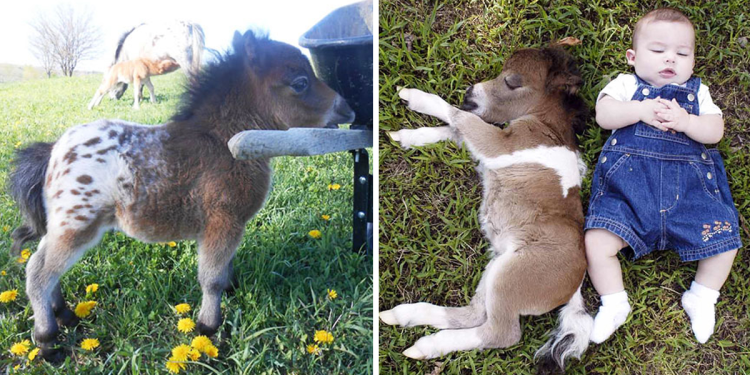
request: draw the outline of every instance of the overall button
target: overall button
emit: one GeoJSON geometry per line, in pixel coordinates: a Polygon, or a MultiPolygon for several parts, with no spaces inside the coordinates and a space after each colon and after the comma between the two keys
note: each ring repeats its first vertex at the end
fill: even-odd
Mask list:
{"type": "Polygon", "coordinates": [[[607,158],[608,157],[604,156],[601,161],[601,163],[606,163],[607,159],[607,158]]]}
{"type": "Polygon", "coordinates": [[[708,179],[712,179],[712,174],[713,173],[709,172],[708,171],[707,176],[708,179]]]}
{"type": "Polygon", "coordinates": [[[611,145],[614,146],[617,144],[617,140],[616,138],[611,141],[611,145]]]}
{"type": "Polygon", "coordinates": [[[695,98],[694,94],[690,93],[689,95],[688,93],[687,99],[690,101],[694,101],[695,99],[695,98]]]}
{"type": "Polygon", "coordinates": [[[643,88],[642,93],[644,96],[648,96],[650,92],[648,88],[643,88]]]}
{"type": "Polygon", "coordinates": [[[703,160],[707,160],[707,155],[705,153],[701,153],[701,157],[703,160]]]}

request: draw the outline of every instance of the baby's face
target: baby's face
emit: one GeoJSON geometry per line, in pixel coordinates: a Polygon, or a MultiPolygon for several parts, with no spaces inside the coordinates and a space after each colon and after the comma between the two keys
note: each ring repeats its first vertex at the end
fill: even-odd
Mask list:
{"type": "Polygon", "coordinates": [[[694,64],[694,31],[690,25],[683,23],[663,21],[651,21],[641,28],[635,50],[627,50],[628,64],[635,67],[636,74],[653,86],[660,87],[671,83],[684,84],[692,75],[694,64]]]}

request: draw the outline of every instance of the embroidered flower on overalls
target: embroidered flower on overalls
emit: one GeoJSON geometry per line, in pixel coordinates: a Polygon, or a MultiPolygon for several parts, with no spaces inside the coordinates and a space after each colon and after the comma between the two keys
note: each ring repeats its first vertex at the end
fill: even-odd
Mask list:
{"type": "Polygon", "coordinates": [[[731,223],[724,221],[723,223],[719,221],[713,221],[713,228],[711,224],[703,224],[703,230],[701,233],[703,242],[707,242],[710,239],[715,235],[722,233],[731,233],[732,231],[731,223]]]}

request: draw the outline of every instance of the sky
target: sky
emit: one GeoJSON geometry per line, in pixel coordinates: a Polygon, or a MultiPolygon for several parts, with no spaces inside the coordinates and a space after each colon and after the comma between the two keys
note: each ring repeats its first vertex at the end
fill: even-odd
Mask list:
{"type": "MultiPolygon", "coordinates": [[[[120,35],[136,25],[146,22],[165,22],[175,20],[191,21],[200,24],[204,30],[206,47],[223,52],[229,48],[235,30],[242,32],[250,28],[267,31],[271,39],[282,41],[297,46],[299,37],[329,13],[341,6],[351,4],[357,0],[226,0],[179,1],[167,0],[125,0],[114,2],[108,1],[80,0],[66,3],[77,9],[86,9],[92,12],[95,24],[99,27],[102,41],[97,59],[80,62],[77,71],[103,71],[111,61],[120,35]]],[[[28,42],[31,31],[29,23],[39,12],[53,8],[62,1],[46,0],[20,0],[5,4],[0,15],[0,63],[40,66],[29,50],[28,42]]]]}

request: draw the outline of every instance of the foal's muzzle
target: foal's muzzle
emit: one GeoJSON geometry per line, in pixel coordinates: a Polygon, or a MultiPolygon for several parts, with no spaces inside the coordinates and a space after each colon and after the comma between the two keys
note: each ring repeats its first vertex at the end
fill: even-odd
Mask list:
{"type": "Polygon", "coordinates": [[[355,118],[355,112],[351,108],[341,96],[337,95],[331,113],[331,115],[326,123],[326,128],[338,128],[338,125],[347,123],[351,124],[355,118]]]}
{"type": "Polygon", "coordinates": [[[460,109],[466,111],[470,111],[474,110],[478,108],[478,105],[474,102],[472,101],[473,95],[473,91],[474,87],[473,85],[468,88],[464,97],[464,101],[460,107],[460,109]]]}

